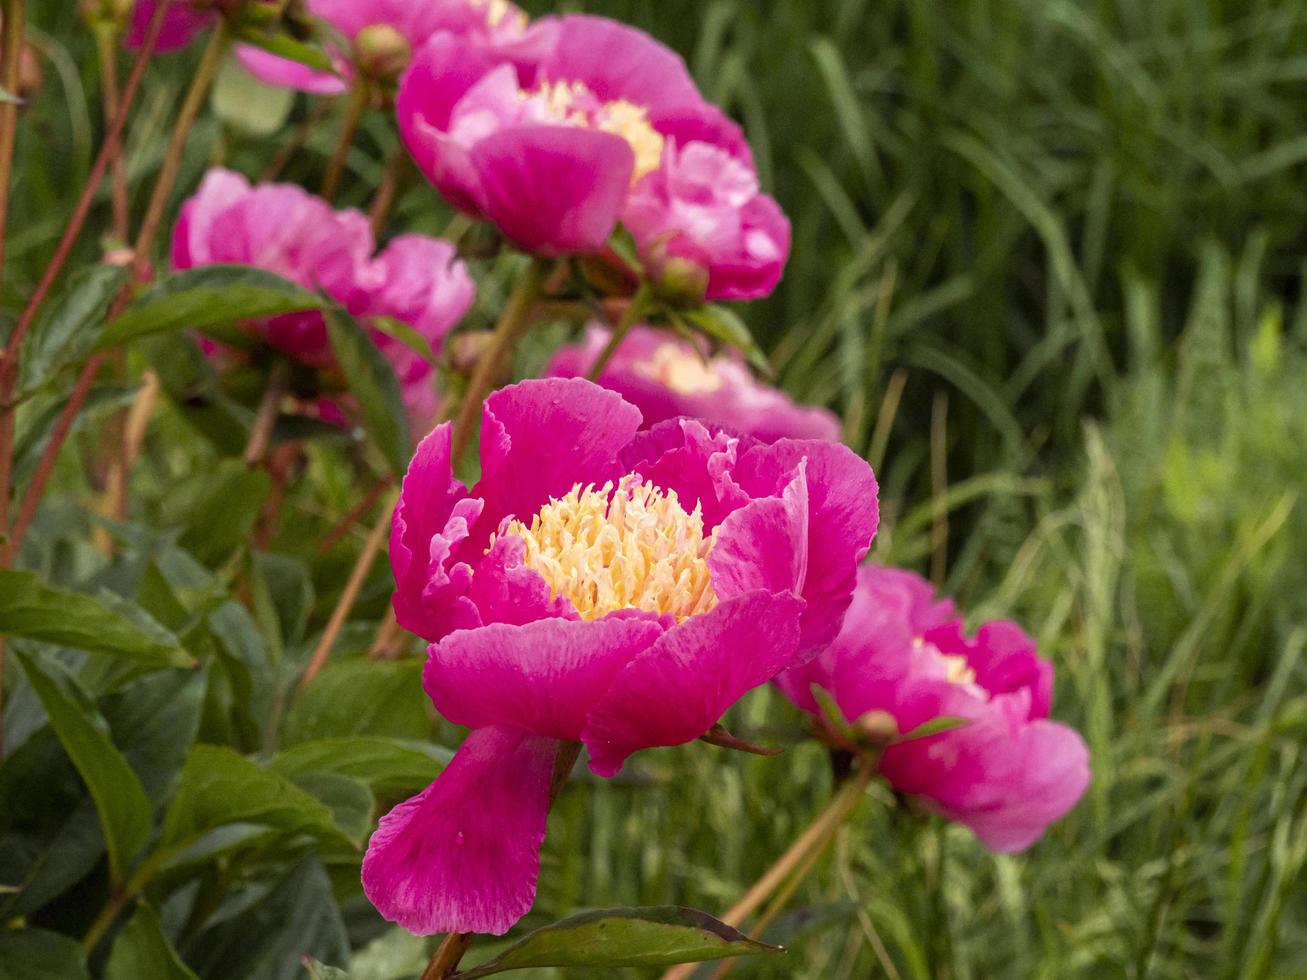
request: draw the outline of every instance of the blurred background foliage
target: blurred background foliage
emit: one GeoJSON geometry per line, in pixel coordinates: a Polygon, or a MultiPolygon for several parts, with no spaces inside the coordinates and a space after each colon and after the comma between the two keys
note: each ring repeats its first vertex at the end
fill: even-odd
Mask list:
{"type": "MultiPolygon", "coordinates": [[[[1059,668],[1055,716],[1083,729],[1093,751],[1096,778],[1084,802],[1026,855],[999,856],[885,793],[866,802],[767,936],[790,947],[787,957],[737,963],[738,977],[1287,977],[1307,975],[1307,663],[1307,501],[1307,307],[1300,295],[1307,196],[1307,3],[1295,0],[708,0],[596,0],[584,8],[634,22],[683,53],[703,88],[746,125],[767,184],[794,220],[793,261],[775,297],[742,310],[789,391],[841,413],[849,442],[876,465],[885,498],[876,557],[929,571],[973,617],[1020,619],[1059,668]]],[[[170,797],[191,740],[233,747],[214,766],[255,765],[330,809],[302,822],[235,821],[204,856],[181,854],[153,882],[131,928],[163,930],[200,977],[300,977],[299,949],[342,966],[353,947],[352,977],[387,980],[420,972],[423,944],[381,924],[357,892],[357,850],[376,811],[412,787],[459,734],[428,715],[415,658],[379,664],[365,658],[389,592],[389,571],[379,563],[328,667],[299,698],[293,689],[373,519],[334,544],[323,537],[359,500],[367,465],[344,439],[316,443],[267,551],[248,546],[267,486],[194,432],[195,419],[172,405],[160,410],[135,484],[133,521],[123,526],[90,517],[74,451],[22,559],[56,584],[131,597],[207,662],[205,672],[135,672],[62,653],[130,763],[164,776],[144,788],[157,803],[170,797]],[[380,770],[335,740],[359,734],[389,761],[380,770]],[[91,541],[108,533],[121,544],[112,562],[91,541]]],[[[613,782],[578,778],[553,816],[534,924],[589,906],[681,902],[720,913],[775,859],[827,798],[831,766],[781,699],[764,689],[735,709],[733,729],[789,748],[780,759],[754,759],[702,745],[642,754],[613,782]]],[[[6,721],[12,754],[0,771],[0,856],[26,862],[43,887],[0,899],[0,916],[78,936],[107,898],[103,846],[87,797],[28,686],[18,682],[6,721]]],[[[32,7],[47,75],[20,142],[5,309],[29,293],[85,174],[100,125],[93,47],[70,4],[32,7]]],[[[179,196],[217,159],[258,176],[298,126],[306,142],[282,175],[316,187],[338,125],[309,102],[229,95],[191,141],[179,196]]],[[[149,183],[194,52],[158,60],[128,137],[132,184],[149,183]]],[[[347,203],[365,203],[396,138],[381,115],[370,118],[351,158],[347,203]]],[[[410,172],[391,229],[442,230],[450,214],[410,172]]],[[[476,326],[499,306],[505,263],[482,260],[476,326]]],[[[168,348],[151,352],[171,391],[190,363],[168,348]]],[[[540,363],[555,328],[522,353],[521,368],[540,363]]]]}

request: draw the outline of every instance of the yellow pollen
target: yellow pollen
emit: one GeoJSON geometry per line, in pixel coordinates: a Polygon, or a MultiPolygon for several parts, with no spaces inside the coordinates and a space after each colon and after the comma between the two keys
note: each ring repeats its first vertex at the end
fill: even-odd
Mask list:
{"type": "Polygon", "coordinates": [[[676,393],[686,395],[712,392],[721,389],[723,381],[712,365],[696,353],[676,343],[665,343],[657,347],[651,356],[637,364],[636,369],[641,373],[676,393]]]}
{"type": "Polygon", "coordinates": [[[513,519],[502,532],[520,537],[526,544],[525,564],[540,574],[555,597],[566,597],[584,620],[594,620],[617,610],[631,608],[673,617],[678,621],[711,610],[717,603],[706,560],[715,540],[715,532],[705,536],[700,506],[687,513],[673,490],[665,491],[630,474],[614,485],[610,481],[601,488],[577,484],[563,498],[551,498],[532,519],[529,526],[513,519]]]}
{"type": "Polygon", "coordinates": [[[486,21],[488,28],[496,28],[507,18],[511,18],[511,26],[518,31],[525,30],[528,22],[526,13],[508,0],[472,0],[472,7],[486,10],[486,21]]]}
{"type": "Polygon", "coordinates": [[[976,680],[976,673],[968,664],[967,659],[960,655],[941,655],[941,659],[946,663],[946,678],[950,683],[964,685],[973,685],[976,680]]]}
{"type": "Polygon", "coordinates": [[[539,95],[549,116],[559,122],[580,128],[592,128],[623,138],[632,148],[636,159],[630,183],[635,184],[645,175],[658,169],[664,146],[664,137],[649,122],[648,109],[624,99],[600,103],[584,83],[577,81],[543,82],[535,93],[523,93],[524,99],[539,95]],[[586,109],[587,103],[598,108],[586,109]]]}

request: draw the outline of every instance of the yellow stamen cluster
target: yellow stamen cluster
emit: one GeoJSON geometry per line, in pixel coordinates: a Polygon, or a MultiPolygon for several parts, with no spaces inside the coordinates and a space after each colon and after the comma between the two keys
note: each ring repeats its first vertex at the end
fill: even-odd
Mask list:
{"type": "Polygon", "coordinates": [[[503,532],[521,538],[526,544],[525,564],[541,575],[555,597],[566,597],[585,621],[622,609],[631,608],[675,617],[678,622],[713,609],[717,602],[706,561],[716,534],[705,535],[700,506],[687,513],[673,490],[665,491],[628,474],[614,486],[610,481],[601,488],[577,484],[563,498],[551,498],[527,525],[514,519],[503,532]]]}
{"type": "Polygon", "coordinates": [[[526,29],[528,22],[526,13],[509,0],[470,0],[474,9],[484,9],[487,26],[493,29],[498,27],[507,18],[511,18],[511,25],[520,32],[526,29]]]}
{"type": "Polygon", "coordinates": [[[946,678],[950,683],[964,685],[973,685],[976,680],[976,673],[968,664],[966,657],[959,655],[941,655],[941,659],[946,663],[946,678]]]}
{"type": "Polygon", "coordinates": [[[676,393],[685,395],[711,392],[722,388],[723,381],[710,362],[706,362],[701,356],[677,343],[664,343],[659,346],[650,357],[637,363],[636,370],[676,393]]]}
{"type": "Polygon", "coordinates": [[[536,93],[523,93],[524,97],[541,96],[548,115],[557,121],[581,128],[593,128],[625,139],[634,151],[635,163],[631,180],[632,185],[659,167],[665,139],[649,122],[647,108],[623,99],[603,102],[597,111],[588,112],[580,108],[597,101],[586,85],[578,81],[544,82],[536,93]]]}

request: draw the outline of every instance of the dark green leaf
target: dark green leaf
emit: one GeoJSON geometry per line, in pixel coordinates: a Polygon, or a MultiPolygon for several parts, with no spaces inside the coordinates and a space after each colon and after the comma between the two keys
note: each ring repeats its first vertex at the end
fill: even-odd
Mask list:
{"type": "Polygon", "coordinates": [[[195,660],[180,647],[176,639],[137,609],[128,617],[126,603],[106,597],[102,600],[45,585],[34,572],[19,570],[0,570],[0,634],[25,638],[128,659],[144,667],[153,668],[195,666],[195,660]]]}
{"type": "Polygon", "coordinates": [[[29,682],[36,691],[49,716],[51,725],[86,784],[99,812],[108,852],[111,872],[116,880],[122,880],[124,871],[149,837],[153,807],[138,777],[110,740],[107,725],[91,703],[77,688],[71,677],[52,664],[48,672],[31,657],[19,653],[19,659],[29,682]]]}
{"type": "Polygon", "coordinates": [[[361,846],[371,829],[376,801],[368,786],[362,781],[335,773],[319,771],[293,774],[289,778],[293,784],[329,807],[332,812],[337,827],[355,843],[361,846]]]}
{"type": "Polygon", "coordinates": [[[324,312],[332,345],[350,390],[357,401],[363,418],[364,426],[396,474],[403,474],[413,451],[401,389],[389,362],[363,326],[342,309],[332,307],[324,312]]]}
{"type": "Polygon", "coordinates": [[[124,267],[101,264],[82,269],[71,276],[67,285],[55,303],[49,306],[25,339],[21,370],[20,390],[25,392],[34,390],[49,379],[59,368],[82,359],[92,346],[114,298],[126,282],[128,270],[124,267]]]}
{"type": "Polygon", "coordinates": [[[390,796],[415,792],[424,788],[431,783],[451,758],[449,750],[424,742],[409,742],[385,737],[357,736],[302,742],[276,755],[268,764],[271,769],[293,778],[299,774],[316,773],[334,773],[360,780],[379,796],[390,796]]]}
{"type": "Polygon", "coordinates": [[[160,848],[174,848],[192,843],[211,830],[229,824],[244,823],[262,825],[292,834],[306,833],[330,839],[339,839],[330,809],[280,776],[261,767],[226,747],[202,744],[194,748],[183,767],[180,784],[166,811],[160,848]]]}
{"type": "Polygon", "coordinates": [[[701,911],[675,906],[607,909],[579,914],[533,931],[488,964],[458,974],[459,980],[469,980],[517,969],[554,966],[598,968],[635,967],[655,967],[782,951],[777,947],[762,944],[701,911]]]}
{"type": "Polygon", "coordinates": [[[212,265],[187,270],[162,280],[137,298],[126,311],[107,326],[95,349],[102,349],[160,332],[183,329],[198,329],[293,312],[321,308],[325,302],[314,293],[262,269],[236,265],[212,265]]]}
{"type": "Polygon", "coordinates": [[[197,980],[195,973],[186,966],[172,946],[164,932],[158,915],[148,903],[140,902],[131,920],[115,940],[105,971],[105,980],[197,980]]]}
{"type": "Polygon", "coordinates": [[[754,339],[748,327],[738,315],[725,306],[710,304],[693,309],[682,311],[681,315],[706,335],[740,350],[745,354],[750,364],[761,373],[768,376],[772,374],[771,367],[765,355],[754,339]]]}
{"type": "Polygon", "coordinates": [[[365,660],[345,660],[328,666],[300,694],[286,719],[283,730],[283,741],[287,744],[342,736],[367,734],[421,740],[430,733],[429,704],[421,690],[421,663],[414,661],[388,663],[365,660]]]}
{"type": "Polygon", "coordinates": [[[271,478],[265,470],[248,468],[241,460],[226,460],[211,468],[207,478],[207,488],[187,516],[186,527],[179,541],[180,546],[205,564],[213,567],[227,560],[236,549],[247,542],[271,487],[271,478]]]}
{"type": "Polygon", "coordinates": [[[209,920],[213,923],[182,948],[186,958],[201,976],[247,980],[305,980],[304,960],[349,963],[349,939],[333,896],[330,880],[318,858],[310,856],[271,886],[259,882],[240,890],[209,920]]]}
{"type": "Polygon", "coordinates": [[[82,980],[89,976],[85,956],[79,943],[64,935],[39,929],[26,928],[0,930],[0,980],[82,980]]]}
{"type": "Polygon", "coordinates": [[[437,369],[441,367],[440,359],[426,338],[407,323],[392,317],[371,317],[368,324],[374,329],[391,337],[408,347],[437,369]]]}

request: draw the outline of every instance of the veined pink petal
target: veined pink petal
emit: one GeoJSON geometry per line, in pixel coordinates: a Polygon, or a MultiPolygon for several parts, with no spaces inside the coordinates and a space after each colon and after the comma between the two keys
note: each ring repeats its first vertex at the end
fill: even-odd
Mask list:
{"type": "Polygon", "coordinates": [[[803,603],[792,595],[755,592],[723,601],[712,610],[676,625],[630,662],[589,715],[583,735],[593,772],[604,777],[616,774],[631,753],[647,747],[680,745],[705,733],[738,698],[777,674],[793,659],[803,603]]]}
{"type": "Polygon", "coordinates": [[[626,197],[635,160],[631,146],[622,138],[593,130],[551,125],[506,127],[481,139],[470,149],[470,160],[480,175],[482,211],[513,241],[523,249],[546,256],[598,251],[611,235],[626,197]]]}
{"type": "Polygon", "coordinates": [[[611,618],[585,622],[546,618],[520,626],[497,624],[450,634],[432,647],[424,672],[424,685],[438,711],[453,723],[473,727],[508,723],[540,735],[569,740],[580,739],[588,712],[604,695],[623,668],[656,641],[664,632],[660,624],[648,620],[611,618]]]}
{"type": "Polygon", "coordinates": [[[385,918],[420,936],[446,932],[474,932],[501,935],[529,910],[535,895],[540,846],[545,835],[550,786],[557,742],[508,727],[490,727],[471,732],[446,768],[427,790],[399,805],[383,818],[368,844],[361,876],[367,897],[385,918]]]}

